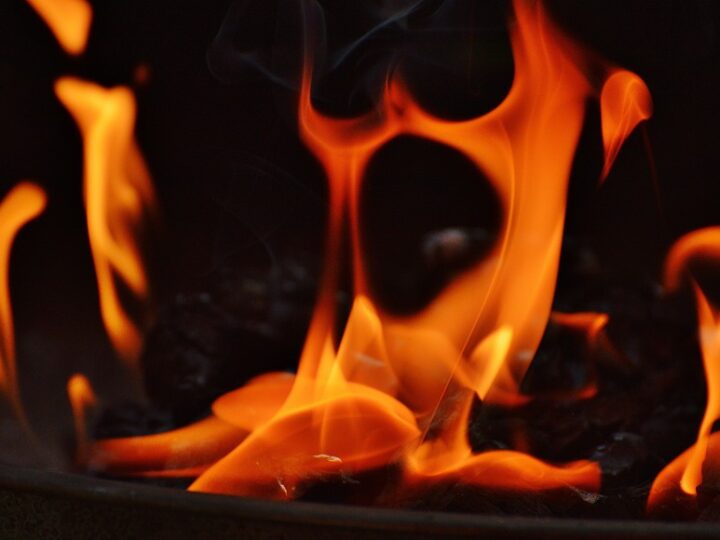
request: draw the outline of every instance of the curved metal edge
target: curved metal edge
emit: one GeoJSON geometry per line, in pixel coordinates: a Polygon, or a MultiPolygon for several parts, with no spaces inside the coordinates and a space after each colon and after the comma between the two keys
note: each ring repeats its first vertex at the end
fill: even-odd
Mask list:
{"type": "MultiPolygon", "coordinates": [[[[175,489],[141,485],[126,482],[93,478],[75,474],[0,466],[0,491],[44,497],[51,502],[57,500],[106,505],[123,514],[129,509],[142,507],[146,511],[165,511],[182,520],[182,516],[211,520],[220,518],[240,523],[253,523],[255,527],[270,526],[297,532],[297,527],[321,530],[332,529],[367,538],[392,533],[394,537],[409,535],[413,538],[488,536],[492,538],[532,538],[577,539],[579,534],[585,539],[604,538],[703,539],[720,537],[720,526],[710,524],[631,521],[612,521],[492,516],[370,508],[302,502],[287,503],[190,492],[175,489]]],[[[43,522],[37,507],[32,507],[33,520],[43,522]]]]}

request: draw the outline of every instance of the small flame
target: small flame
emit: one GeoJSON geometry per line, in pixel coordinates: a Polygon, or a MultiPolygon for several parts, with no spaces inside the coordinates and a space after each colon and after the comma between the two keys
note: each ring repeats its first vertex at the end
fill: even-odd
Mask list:
{"type": "Polygon", "coordinates": [[[0,367],[0,387],[10,402],[23,425],[27,428],[24,411],[22,407],[18,385],[17,374],[14,329],[9,287],[9,268],[11,249],[16,236],[21,228],[29,221],[35,218],[42,213],[46,205],[46,196],[44,191],[37,185],[27,182],[22,182],[10,190],[0,204],[0,367]]]}
{"type": "Polygon", "coordinates": [[[67,384],[67,392],[73,415],[76,440],[76,446],[77,458],[80,463],[84,462],[87,452],[89,440],[87,430],[87,424],[86,411],[97,405],[97,399],[89,381],[84,375],[78,373],[70,377],[67,384]]]}
{"type": "Polygon", "coordinates": [[[61,46],[69,55],[80,55],[85,49],[92,19],[92,8],[86,0],[27,0],[50,28],[61,46]]]}
{"type": "Polygon", "coordinates": [[[579,312],[573,313],[553,312],[551,317],[552,321],[561,326],[581,332],[585,334],[589,345],[593,345],[597,340],[609,321],[608,315],[604,313],[590,312],[579,312]]]}
{"type": "Polygon", "coordinates": [[[59,99],[70,112],[79,126],[84,142],[84,193],[88,230],[98,284],[102,317],[107,332],[115,349],[121,357],[131,364],[137,360],[142,346],[141,330],[126,312],[120,299],[116,279],[121,280],[140,302],[146,304],[149,290],[137,238],[144,217],[154,211],[155,197],[150,175],[133,135],[136,105],[132,92],[123,86],[107,89],[92,83],[73,78],[65,77],[56,82],[55,90],[59,99]]]}
{"type": "MultiPolygon", "coordinates": [[[[678,485],[684,494],[694,497],[703,478],[703,464],[706,458],[714,422],[720,418],[720,310],[711,304],[698,284],[691,280],[696,300],[698,316],[698,337],[701,349],[707,389],[707,400],[706,409],[698,431],[697,441],[694,446],[673,461],[658,475],[653,484],[648,502],[648,509],[652,510],[660,505],[678,485]]],[[[694,258],[717,260],[720,255],[720,227],[710,227],[686,234],[673,245],[666,259],[665,274],[665,285],[670,290],[676,290],[680,285],[683,272],[694,258]]]]}
{"type": "Polygon", "coordinates": [[[607,78],[601,92],[600,102],[602,112],[601,125],[604,148],[605,158],[601,179],[605,179],[609,173],[623,143],[639,123],[651,117],[653,105],[651,97],[648,89],[644,82],[636,75],[630,72],[622,70],[617,70],[607,78]]]}

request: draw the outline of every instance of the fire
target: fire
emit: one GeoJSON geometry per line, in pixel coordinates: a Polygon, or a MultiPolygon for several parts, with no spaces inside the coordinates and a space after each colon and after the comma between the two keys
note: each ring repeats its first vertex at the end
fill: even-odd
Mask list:
{"type": "Polygon", "coordinates": [[[73,375],[68,381],[67,386],[67,392],[73,415],[76,439],[78,462],[85,463],[87,450],[89,439],[87,431],[87,424],[86,413],[89,408],[94,407],[97,403],[97,398],[88,379],[83,375],[78,373],[73,375]]]}
{"type": "Polygon", "coordinates": [[[71,113],[79,127],[84,141],[84,192],[88,230],[98,284],[102,319],[113,346],[121,357],[131,364],[137,360],[142,346],[141,325],[132,321],[122,304],[116,280],[120,280],[141,304],[147,304],[149,287],[137,238],[146,217],[154,212],[155,198],[150,176],[141,153],[133,135],[136,107],[132,92],[123,86],[107,89],[93,83],[66,77],[57,81],[55,88],[58,98],[71,113]]]}
{"type": "MultiPolygon", "coordinates": [[[[603,331],[609,322],[609,317],[606,313],[590,312],[578,312],[574,313],[552,312],[551,320],[554,324],[583,336],[588,350],[593,351],[601,349],[616,355],[615,350],[603,331]]],[[[558,392],[556,395],[581,399],[588,399],[597,395],[598,389],[595,379],[594,366],[588,366],[591,371],[591,378],[582,388],[568,392],[558,392]]]]}
{"type": "Polygon", "coordinates": [[[553,312],[551,318],[556,324],[584,333],[590,345],[597,341],[603,329],[607,324],[609,320],[608,315],[604,313],[588,312],[571,313],[553,312]]]}
{"type": "Polygon", "coordinates": [[[602,89],[600,101],[602,111],[601,126],[605,155],[605,161],[601,177],[603,180],[607,177],[625,139],[634,129],[638,123],[649,118],[652,113],[652,102],[647,88],[642,80],[635,74],[622,70],[618,70],[608,77],[602,89]]]}
{"type": "Polygon", "coordinates": [[[112,474],[147,476],[196,476],[236,447],[247,436],[246,432],[218,418],[212,417],[173,431],[153,435],[102,440],[94,443],[89,452],[88,467],[112,474]]]}
{"type": "Polygon", "coordinates": [[[13,243],[19,231],[26,223],[40,215],[46,206],[46,194],[39,186],[29,182],[21,182],[9,191],[0,204],[0,387],[12,406],[20,421],[27,428],[27,424],[22,406],[18,384],[17,373],[14,329],[9,286],[10,256],[13,243]]]}
{"type": "MultiPolygon", "coordinates": [[[[233,424],[236,447],[221,457],[201,451],[202,459],[176,464],[176,470],[203,465],[190,490],[287,499],[302,495],[306,480],[399,464],[405,486],[456,480],[482,487],[516,490],[600,489],[600,466],[587,460],[551,465],[514,449],[474,453],[468,440],[468,423],[473,399],[511,405],[527,401],[518,386],[535,353],[549,319],[562,241],[568,179],[588,97],[600,97],[606,175],[623,141],[639,121],[650,116],[650,94],[639,77],[620,69],[598,66],[551,23],[539,2],[516,0],[511,35],[516,75],[508,96],[495,110],[476,119],[450,122],[430,115],[419,106],[397,72],[391,76],[377,109],[359,118],[340,119],[324,116],[312,106],[312,56],[307,55],[298,108],[300,136],[324,167],[330,188],[325,264],[315,310],[295,377],[276,373],[250,382],[246,387],[218,399],[207,422],[164,435],[96,442],[93,457],[103,455],[107,471],[129,466],[148,475],[167,465],[170,440],[181,436],[190,447],[207,445],[208,429],[233,424]],[[489,179],[498,194],[504,217],[500,235],[490,254],[451,283],[421,313],[401,317],[384,310],[373,296],[366,269],[359,196],[366,168],[381,147],[401,134],[421,137],[452,148],[469,158],[489,179]],[[355,298],[348,321],[337,346],[335,324],[343,223],[349,222],[355,298]],[[605,76],[598,88],[585,74],[600,67],[605,76]]],[[[566,324],[579,326],[594,340],[607,320],[600,315],[566,316],[566,324]]]]}
{"type": "MultiPolygon", "coordinates": [[[[697,493],[697,488],[703,481],[703,465],[708,455],[708,449],[712,441],[712,429],[714,422],[720,418],[720,310],[709,301],[698,283],[692,280],[692,286],[696,299],[698,318],[698,337],[701,350],[707,388],[707,401],[705,413],[700,424],[696,444],[672,462],[660,473],[653,484],[648,502],[648,509],[652,511],[669,499],[678,496],[676,492],[678,487],[688,496],[695,497],[697,493]]],[[[665,272],[665,283],[669,290],[676,290],[680,285],[683,272],[692,260],[699,258],[716,260],[720,254],[720,227],[711,227],[689,233],[681,238],[674,244],[667,257],[665,272]]]]}
{"type": "Polygon", "coordinates": [[[84,51],[86,44],[92,19],[92,7],[84,0],[28,0],[29,3],[44,20],[53,32],[60,45],[68,54],[79,55],[84,51]]]}

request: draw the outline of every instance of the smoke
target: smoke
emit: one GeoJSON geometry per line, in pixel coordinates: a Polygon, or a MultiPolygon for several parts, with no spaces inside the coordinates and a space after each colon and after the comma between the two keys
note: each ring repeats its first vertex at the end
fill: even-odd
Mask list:
{"type": "Polygon", "coordinates": [[[494,0],[480,3],[469,0],[369,0],[358,2],[343,0],[238,0],[231,5],[207,54],[209,70],[221,81],[232,84],[243,84],[254,81],[269,81],[283,89],[297,91],[305,55],[310,53],[313,71],[313,97],[318,107],[331,114],[354,115],[370,107],[378,99],[389,73],[399,70],[413,88],[421,102],[426,101],[447,116],[477,115],[492,108],[505,96],[512,77],[512,63],[506,28],[507,6],[505,1],[494,0]]]}

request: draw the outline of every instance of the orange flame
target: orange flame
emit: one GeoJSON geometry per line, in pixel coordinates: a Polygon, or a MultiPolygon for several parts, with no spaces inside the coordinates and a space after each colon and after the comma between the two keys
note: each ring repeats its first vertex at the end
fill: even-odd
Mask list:
{"type": "Polygon", "coordinates": [[[120,357],[133,364],[141,352],[142,340],[140,328],[130,318],[123,307],[116,283],[116,278],[121,280],[140,302],[146,301],[148,294],[148,283],[136,237],[145,215],[153,212],[155,198],[150,175],[133,135],[136,105],[132,92],[123,86],[107,89],[86,81],[65,77],[56,82],[55,90],[59,99],[70,112],[79,126],[84,142],[84,195],[89,236],[98,284],[103,322],[113,345],[120,357]]]}
{"type": "Polygon", "coordinates": [[[86,410],[96,405],[97,399],[89,381],[84,375],[78,373],[70,377],[67,384],[67,392],[73,415],[76,440],[76,448],[78,461],[84,462],[87,451],[88,441],[86,410]]]}
{"type": "Polygon", "coordinates": [[[9,400],[20,420],[27,427],[21,403],[17,377],[14,329],[9,288],[9,266],[11,249],[16,236],[20,229],[29,221],[35,218],[42,213],[46,205],[46,196],[44,191],[36,185],[28,182],[22,182],[14,187],[5,197],[0,204],[0,387],[9,400]]]}
{"type": "Polygon", "coordinates": [[[212,407],[213,413],[219,418],[248,432],[252,431],[273,417],[286,399],[292,387],[295,378],[293,374],[282,372],[273,372],[256,377],[237,390],[227,393],[216,400],[212,407]]]}
{"type": "Polygon", "coordinates": [[[92,9],[86,0],[27,0],[50,28],[61,46],[69,55],[80,55],[85,49],[92,17],[92,9]]]}
{"type": "Polygon", "coordinates": [[[664,277],[665,286],[671,291],[677,290],[681,284],[684,271],[688,268],[688,263],[697,257],[720,261],[720,227],[707,227],[687,234],[676,241],[668,253],[666,259],[664,277]]]}
{"type": "Polygon", "coordinates": [[[636,75],[627,71],[618,70],[608,77],[603,86],[600,99],[602,114],[601,122],[602,136],[604,145],[605,157],[601,178],[606,179],[624,141],[641,121],[650,118],[653,106],[650,94],[644,82],[636,75]]]}
{"type": "Polygon", "coordinates": [[[258,376],[239,389],[221,396],[213,405],[214,416],[186,427],[159,434],[102,440],[93,444],[89,449],[87,461],[90,467],[111,474],[147,476],[197,476],[239,444],[250,432],[272,418],[285,400],[294,380],[293,374],[277,372],[258,376]]]}
{"type": "MultiPolygon", "coordinates": [[[[567,185],[588,97],[598,93],[584,74],[590,60],[549,21],[539,2],[514,1],[516,21],[511,33],[516,75],[508,97],[493,111],[476,119],[452,122],[433,117],[419,106],[397,74],[390,78],[377,109],[356,119],[327,118],[312,106],[312,63],[306,58],[298,111],[301,137],[324,167],[330,187],[325,264],[316,306],[295,378],[274,374],[217,400],[213,409],[216,416],[251,433],[231,452],[207,468],[189,489],[284,499],[300,496],[306,480],[333,474],[350,474],[391,464],[402,465],[406,485],[450,479],[508,490],[600,489],[599,465],[585,460],[554,466],[512,449],[474,454],[468,439],[469,416],[474,398],[511,404],[527,401],[517,388],[534,355],[550,316],[563,232],[567,185]],[[418,136],[455,149],[470,159],[489,178],[499,197],[504,217],[500,236],[489,256],[453,281],[421,313],[402,317],[386,312],[374,301],[366,270],[359,206],[362,181],[368,165],[381,146],[401,135],[418,136]],[[355,299],[338,346],[334,335],[343,225],[348,217],[355,299]]],[[[622,141],[641,118],[637,109],[649,114],[649,93],[636,76],[621,70],[604,68],[606,75],[601,100],[607,162],[612,162],[622,141]]],[[[593,314],[592,320],[570,321],[584,326],[595,337],[607,320],[593,314]]],[[[135,464],[146,471],[154,471],[159,463],[140,460],[135,464]]]]}
{"type": "Polygon", "coordinates": [[[164,472],[163,476],[185,476],[192,470],[194,476],[228,453],[246,437],[246,432],[214,416],[194,424],[175,430],[152,435],[100,440],[93,443],[88,452],[88,467],[111,474],[126,475],[147,475],[158,476],[157,472],[164,472]]]}
{"type": "MultiPolygon", "coordinates": [[[[701,349],[707,389],[707,400],[706,409],[698,431],[697,441],[694,446],[667,465],[654,481],[648,501],[648,509],[652,511],[670,497],[674,496],[677,486],[687,495],[694,497],[703,478],[703,464],[706,459],[711,437],[713,423],[720,418],[720,310],[711,304],[697,283],[693,279],[692,284],[696,299],[698,316],[698,336],[701,349]]],[[[680,285],[682,272],[695,257],[715,259],[720,255],[720,227],[711,227],[689,233],[678,240],[671,249],[667,257],[665,271],[665,283],[669,290],[677,289],[680,285]]]]}

